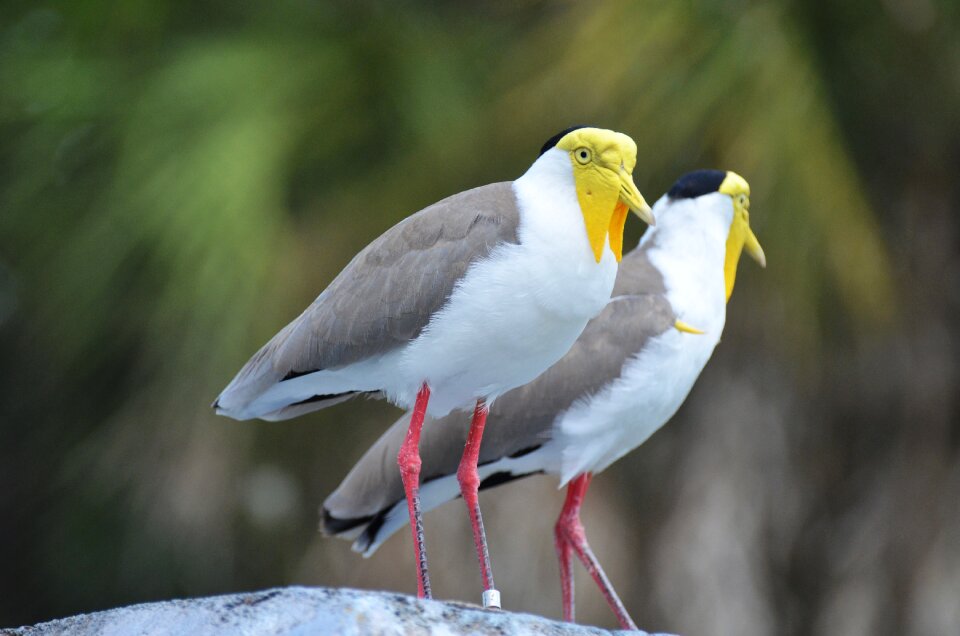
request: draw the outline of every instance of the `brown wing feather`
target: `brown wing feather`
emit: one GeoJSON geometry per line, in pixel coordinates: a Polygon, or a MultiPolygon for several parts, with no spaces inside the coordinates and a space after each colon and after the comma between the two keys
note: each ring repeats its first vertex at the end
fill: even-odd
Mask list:
{"type": "MultiPolygon", "coordinates": [[[[520,215],[511,182],[504,182],[481,187],[452,196],[409,217],[389,230],[362,250],[306,310],[277,334],[252,357],[221,395],[217,402],[237,404],[247,403],[284,378],[323,369],[340,367],[398,347],[417,337],[435,312],[443,306],[471,264],[487,256],[500,243],[516,243],[520,215]]],[[[318,408],[328,402],[319,402],[313,408],[318,408]]]]}

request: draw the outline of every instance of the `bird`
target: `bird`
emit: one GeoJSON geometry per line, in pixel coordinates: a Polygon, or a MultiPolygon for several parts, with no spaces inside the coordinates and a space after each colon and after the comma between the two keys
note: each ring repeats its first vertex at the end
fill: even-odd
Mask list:
{"type": "Polygon", "coordinates": [[[419,441],[424,417],[440,418],[455,409],[474,410],[457,476],[472,525],[483,586],[483,606],[499,608],[477,495],[477,458],[488,409],[500,395],[535,378],[567,353],[589,320],[601,311],[610,297],[622,252],[623,230],[629,210],[650,224],[655,218],[631,176],[637,161],[637,144],[625,134],[595,127],[573,126],[548,139],[534,163],[517,180],[482,186],[449,197],[402,220],[358,253],[312,304],[254,354],[212,404],[216,413],[238,419],[284,420],[362,395],[380,397],[412,412],[402,444],[394,454],[411,524],[419,597],[431,597],[420,507],[419,486],[421,467],[419,441]]]}
{"type": "MultiPolygon", "coordinates": [[[[744,250],[764,268],[767,259],[749,223],[750,189],[746,179],[731,171],[699,170],[681,176],[653,208],[658,224],[647,229],[638,246],[622,258],[611,302],[589,324],[566,356],[534,381],[503,395],[491,408],[478,464],[481,490],[535,474],[555,475],[568,491],[553,533],[560,565],[563,619],[574,621],[572,553],[582,561],[624,629],[637,628],[589,546],[580,518],[580,507],[593,476],[641,444],[673,416],[687,396],[720,339],[740,257],[744,250]]],[[[368,557],[407,520],[401,509],[403,490],[386,459],[399,447],[410,414],[406,414],[375,442],[323,504],[321,528],[325,534],[353,540],[353,549],[368,557]]],[[[455,412],[426,423],[420,449],[431,471],[421,490],[424,510],[430,510],[458,496],[453,476],[466,422],[464,414],[455,412]]]]}

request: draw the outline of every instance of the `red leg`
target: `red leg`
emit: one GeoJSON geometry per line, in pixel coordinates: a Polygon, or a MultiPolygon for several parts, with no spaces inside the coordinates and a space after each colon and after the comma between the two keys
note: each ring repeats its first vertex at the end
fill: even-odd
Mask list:
{"type": "MultiPolygon", "coordinates": [[[[574,551],[598,586],[607,602],[615,614],[622,628],[632,630],[637,628],[614,589],[588,544],[579,516],[579,511],[592,476],[589,472],[576,477],[569,483],[567,497],[556,526],[556,534],[558,541],[563,540],[574,551]]],[[[573,615],[571,585],[570,606],[570,617],[573,615]]],[[[564,612],[566,620],[567,609],[565,606],[564,612]]]]}
{"type": "Polygon", "coordinates": [[[418,393],[406,436],[398,454],[398,462],[406,495],[418,574],[418,597],[423,598],[432,598],[428,572],[419,492],[421,461],[419,450],[421,431],[430,394],[429,388],[425,382],[418,393]]]}
{"type": "Polygon", "coordinates": [[[482,436],[488,411],[483,399],[477,401],[464,451],[457,473],[462,495],[469,513],[479,562],[484,590],[483,599],[484,607],[500,607],[499,594],[494,588],[491,565],[478,499],[479,477],[477,469],[482,436]]]}
{"type": "MultiPolygon", "coordinates": [[[[567,622],[575,622],[574,605],[574,579],[572,567],[572,547],[565,538],[559,520],[555,527],[555,548],[558,556],[561,584],[563,620],[567,622]]],[[[570,501],[572,489],[568,486],[567,502],[570,501]]],[[[564,509],[569,504],[565,503],[564,509]]]]}

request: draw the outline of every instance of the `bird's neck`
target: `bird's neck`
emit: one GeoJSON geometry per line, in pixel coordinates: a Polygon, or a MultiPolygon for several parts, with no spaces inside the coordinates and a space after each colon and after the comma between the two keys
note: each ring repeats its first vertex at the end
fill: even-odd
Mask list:
{"type": "Polygon", "coordinates": [[[588,237],[583,213],[579,204],[569,157],[559,150],[552,149],[539,158],[514,184],[521,210],[520,238],[522,243],[535,244],[546,254],[552,254],[564,261],[573,260],[577,267],[592,269],[597,265],[588,237]]]}
{"type": "Polygon", "coordinates": [[[557,156],[542,156],[527,173],[513,183],[521,218],[518,230],[519,249],[528,259],[523,269],[517,271],[515,275],[526,277],[537,301],[550,315],[568,318],[591,317],[600,311],[609,300],[617,270],[617,260],[608,245],[598,263],[587,236],[583,215],[578,202],[568,157],[556,150],[557,156]]]}
{"type": "Polygon", "coordinates": [[[732,209],[729,217],[720,210],[705,210],[702,204],[694,205],[692,201],[675,203],[661,215],[657,215],[657,225],[648,229],[641,242],[640,248],[648,259],[661,273],[668,298],[679,318],[701,329],[721,329],[725,317],[726,293],[724,270],[727,237],[732,219],[732,209]]]}

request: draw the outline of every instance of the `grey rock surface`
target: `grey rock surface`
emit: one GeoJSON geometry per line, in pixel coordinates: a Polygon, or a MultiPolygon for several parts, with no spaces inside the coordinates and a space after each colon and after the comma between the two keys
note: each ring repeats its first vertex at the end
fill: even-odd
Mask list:
{"type": "Polygon", "coordinates": [[[598,628],[558,622],[533,615],[485,610],[469,604],[417,599],[403,594],[343,589],[292,587],[212,597],[148,603],[56,620],[32,626],[0,630],[2,636],[155,636],[171,634],[197,636],[222,635],[276,636],[359,635],[398,635],[402,634],[447,636],[466,634],[484,635],[595,636],[614,634],[646,634],[642,632],[612,632],[598,628]]]}

